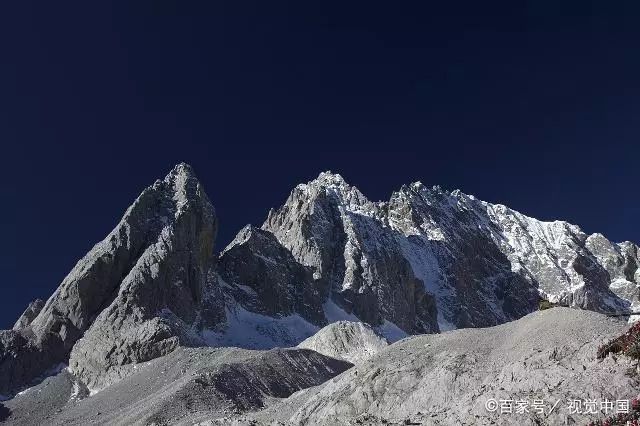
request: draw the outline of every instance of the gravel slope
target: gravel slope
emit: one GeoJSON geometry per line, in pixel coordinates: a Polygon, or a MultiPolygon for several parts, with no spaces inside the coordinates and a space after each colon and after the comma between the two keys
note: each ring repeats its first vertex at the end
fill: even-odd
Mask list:
{"type": "Polygon", "coordinates": [[[264,410],[253,418],[268,424],[277,421],[299,425],[383,424],[383,420],[403,424],[407,421],[424,424],[463,425],[488,424],[583,424],[598,416],[570,415],[567,406],[570,399],[583,399],[611,400],[633,398],[640,393],[638,381],[626,375],[633,366],[628,359],[609,357],[602,361],[595,359],[598,345],[625,331],[628,326],[622,322],[593,312],[562,308],[555,308],[545,311],[535,312],[517,321],[489,328],[459,330],[436,335],[423,335],[404,339],[320,386],[302,391],[277,405],[264,410]],[[526,415],[489,413],[484,406],[489,398],[501,399],[544,400],[546,412],[560,399],[557,409],[549,415],[530,413],[526,415]]]}
{"type": "Polygon", "coordinates": [[[360,322],[344,321],[338,321],[325,327],[312,336],[300,343],[297,347],[309,349],[333,358],[342,359],[355,364],[368,359],[376,353],[388,346],[387,340],[376,333],[371,326],[360,322]]]}
{"type": "Polygon", "coordinates": [[[7,424],[29,425],[46,423],[50,425],[73,425],[192,424],[196,421],[237,414],[262,408],[275,398],[284,398],[301,389],[317,385],[350,367],[349,363],[324,356],[313,351],[301,349],[276,349],[268,351],[253,351],[231,348],[181,348],[166,356],[137,366],[135,373],[116,384],[90,397],[80,400],[74,397],[74,377],[65,371],[5,403],[11,411],[7,424]]]}
{"type": "Polygon", "coordinates": [[[384,424],[467,425],[510,424],[529,425],[585,424],[599,415],[570,415],[566,405],[570,399],[630,399],[640,394],[640,383],[628,373],[635,367],[627,358],[596,359],[597,346],[628,329],[626,323],[593,312],[563,308],[555,308],[534,313],[513,322],[489,328],[457,330],[441,334],[410,337],[387,347],[351,368],[351,364],[304,349],[253,351],[230,348],[182,348],[167,356],[139,365],[133,375],[93,396],[79,400],[85,390],[65,371],[5,403],[12,412],[7,424],[84,425],[88,424],[281,425],[373,425],[384,424]],[[546,413],[560,399],[557,409],[551,414],[501,414],[488,412],[484,405],[489,398],[523,400],[544,399],[546,413]]]}

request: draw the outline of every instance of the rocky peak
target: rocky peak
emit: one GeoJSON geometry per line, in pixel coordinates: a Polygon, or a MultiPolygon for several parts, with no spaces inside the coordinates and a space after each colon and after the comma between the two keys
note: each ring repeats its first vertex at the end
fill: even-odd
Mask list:
{"type": "Polygon", "coordinates": [[[13,330],[18,330],[23,329],[29,326],[33,320],[40,312],[44,306],[45,302],[40,299],[36,299],[31,302],[26,309],[13,326],[13,330]]]}
{"type": "Polygon", "coordinates": [[[357,189],[346,184],[343,179],[324,173],[319,179],[297,187],[291,194],[283,206],[271,213],[262,228],[274,234],[280,243],[290,251],[297,262],[312,269],[322,298],[332,300],[348,313],[355,313],[361,320],[380,326],[386,319],[409,332],[437,330],[432,297],[424,293],[424,287],[416,277],[393,231],[388,228],[386,214],[387,204],[373,204],[357,189]]]}
{"type": "Polygon", "coordinates": [[[13,358],[0,357],[0,372],[12,370],[12,375],[0,375],[0,393],[9,394],[43,374],[50,366],[69,361],[73,370],[89,384],[99,386],[109,381],[101,378],[106,370],[114,370],[131,363],[150,359],[171,350],[179,343],[193,339],[187,330],[203,323],[214,323],[224,319],[223,306],[204,306],[211,302],[210,293],[215,293],[215,283],[212,279],[213,246],[217,225],[214,209],[189,165],[179,164],[163,179],[146,188],[128,209],[114,230],[81,259],[30,323],[19,330],[24,340],[9,339],[15,347],[1,349],[23,354],[13,358]]]}
{"type": "Polygon", "coordinates": [[[255,238],[260,239],[264,244],[264,240],[269,238],[273,238],[270,234],[250,224],[242,228],[230,243],[225,247],[221,253],[221,257],[228,251],[239,245],[245,244],[250,240],[255,238]]]}
{"type": "Polygon", "coordinates": [[[124,273],[123,279],[114,283],[118,291],[100,312],[80,341],[72,348],[70,368],[90,386],[99,387],[107,385],[114,378],[102,375],[105,370],[111,370],[117,377],[126,373],[128,365],[148,360],[169,352],[180,344],[202,344],[196,331],[206,326],[211,328],[224,320],[224,304],[220,293],[213,271],[214,262],[213,249],[217,226],[215,212],[201,185],[188,165],[180,163],[164,179],[152,187],[156,203],[145,206],[142,220],[153,216],[160,220],[160,229],[151,229],[134,265],[124,273]]]}
{"type": "MultiPolygon", "coordinates": [[[[385,312],[376,317],[398,322],[405,331],[411,331],[406,318],[397,314],[416,302],[405,293],[400,298],[406,301],[391,308],[388,301],[399,299],[397,294],[375,303],[365,297],[369,288],[380,294],[391,287],[384,280],[394,282],[393,278],[380,273],[391,265],[406,272],[393,272],[404,284],[394,284],[393,288],[424,288],[426,300],[436,298],[440,328],[497,324],[524,315],[537,307],[538,294],[573,305],[610,312],[628,309],[634,291],[637,272],[637,252],[632,244],[627,246],[615,245],[598,236],[590,238],[576,226],[563,221],[545,222],[531,218],[502,205],[483,202],[458,190],[448,191],[437,186],[429,188],[419,182],[406,185],[392,195],[389,202],[374,204],[340,177],[327,172],[313,182],[297,187],[306,189],[302,194],[295,190],[285,204],[270,215],[263,228],[273,233],[284,246],[290,249],[296,260],[311,267],[335,296],[338,303],[349,311],[357,306],[350,292],[385,312]],[[328,196],[324,188],[333,188],[335,196],[328,196]],[[613,282],[622,283],[622,276],[625,284],[610,287],[613,282]],[[409,284],[415,278],[422,286],[409,284]],[[408,270],[403,265],[406,261],[411,265],[408,270]]],[[[428,304],[421,308],[423,315],[436,309],[428,304]]],[[[420,328],[430,323],[427,316],[422,317],[420,328]]],[[[375,321],[376,315],[364,320],[375,321]]]]}
{"type": "Polygon", "coordinates": [[[203,190],[201,185],[196,176],[191,166],[185,163],[180,163],[174,167],[168,175],[163,179],[163,184],[172,194],[173,199],[178,212],[183,210],[190,203],[197,205],[207,203],[206,211],[215,215],[214,209],[203,190]]]}
{"type": "Polygon", "coordinates": [[[361,193],[359,189],[348,184],[341,175],[327,171],[321,173],[317,178],[305,184],[298,185],[291,195],[299,202],[304,199],[307,203],[313,203],[318,198],[326,199],[340,209],[362,213],[373,213],[376,209],[375,203],[371,202],[361,193]]]}
{"type": "Polygon", "coordinates": [[[330,187],[339,188],[344,188],[348,190],[350,187],[341,175],[333,172],[329,170],[321,172],[317,178],[309,183],[307,185],[314,185],[330,187]]]}

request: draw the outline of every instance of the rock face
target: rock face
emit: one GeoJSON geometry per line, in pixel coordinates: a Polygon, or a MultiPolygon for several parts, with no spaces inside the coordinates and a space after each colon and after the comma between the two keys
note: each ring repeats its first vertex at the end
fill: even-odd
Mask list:
{"type": "Polygon", "coordinates": [[[343,360],[356,364],[368,359],[390,344],[385,338],[380,336],[368,325],[360,322],[339,321],[328,325],[309,338],[300,343],[298,347],[313,350],[324,355],[343,360]]]}
{"type": "Polygon", "coordinates": [[[32,384],[43,376],[49,371],[55,369],[56,365],[64,359],[64,354],[56,351],[56,347],[41,346],[29,335],[24,335],[21,331],[11,330],[1,330],[0,335],[0,396],[9,397],[19,390],[32,384]]]}
{"type": "Polygon", "coordinates": [[[298,262],[313,269],[322,296],[333,300],[349,313],[353,313],[361,320],[378,326],[387,320],[409,333],[438,332],[436,301],[432,294],[428,293],[396,240],[396,234],[385,225],[384,205],[371,203],[357,189],[346,184],[339,175],[323,173],[318,179],[306,185],[299,185],[294,190],[283,207],[270,213],[262,228],[273,233],[284,246],[288,248],[298,262]]]}
{"type": "Polygon", "coordinates": [[[603,416],[600,412],[592,414],[571,414],[568,408],[569,400],[615,400],[634,399],[640,391],[640,383],[627,372],[634,365],[630,359],[609,357],[601,361],[597,359],[597,347],[628,328],[624,322],[592,312],[566,308],[555,308],[534,313],[513,322],[489,328],[457,330],[441,334],[414,336],[392,345],[360,364],[318,387],[305,390],[257,415],[258,419],[267,422],[278,420],[288,425],[383,424],[440,424],[445,425],[478,424],[524,425],[535,424],[549,425],[584,424],[603,416]],[[487,411],[484,404],[491,398],[496,399],[529,401],[528,412],[507,414],[487,411]],[[543,400],[544,413],[538,413],[531,405],[534,400],[543,400]],[[555,411],[550,409],[559,400],[555,411]]]}
{"type": "Polygon", "coordinates": [[[626,312],[638,303],[638,247],[631,243],[613,244],[599,234],[587,235],[576,226],[563,222],[543,222],[527,217],[504,206],[487,203],[457,191],[447,192],[437,187],[427,188],[419,182],[405,186],[393,194],[388,202],[373,203],[339,176],[326,172],[311,182],[296,187],[283,206],[271,212],[262,227],[275,235],[279,242],[290,251],[297,262],[312,269],[321,295],[364,322],[376,325],[389,321],[408,333],[434,332],[464,327],[480,327],[498,324],[518,318],[537,309],[540,298],[582,308],[605,312],[626,312]]]}
{"type": "Polygon", "coordinates": [[[120,367],[131,363],[145,361],[170,352],[179,344],[190,344],[194,339],[192,329],[213,326],[224,319],[224,307],[219,296],[216,301],[217,286],[213,270],[213,245],[217,224],[213,208],[189,166],[180,164],[165,179],[144,190],[113,231],[78,263],[33,319],[29,321],[35,310],[30,308],[19,321],[17,329],[0,335],[0,371],[12,372],[0,376],[0,392],[9,394],[28,384],[56,364],[69,361],[73,371],[89,385],[99,387],[109,383],[109,375],[117,375],[120,367]]]}
{"type": "Polygon", "coordinates": [[[40,299],[36,299],[29,304],[27,308],[19,318],[13,327],[13,330],[19,330],[28,327],[35,318],[41,311],[44,306],[45,302],[40,299]]]}
{"type": "Polygon", "coordinates": [[[221,254],[219,265],[220,276],[226,283],[238,283],[238,286],[231,286],[227,288],[237,301],[252,311],[271,316],[281,315],[285,316],[297,313],[310,322],[316,324],[325,324],[325,318],[322,309],[323,300],[320,295],[311,268],[299,264],[285,247],[280,244],[273,234],[249,225],[243,229],[221,254]]]}
{"type": "Polygon", "coordinates": [[[139,222],[151,221],[147,242],[133,266],[120,281],[107,304],[72,350],[69,369],[90,387],[102,387],[109,384],[112,376],[119,377],[119,367],[146,361],[171,352],[179,345],[201,344],[193,331],[216,324],[224,319],[222,299],[216,304],[211,295],[216,293],[216,282],[212,273],[213,245],[217,225],[213,209],[201,186],[187,166],[179,166],[162,181],[158,182],[142,195],[144,205],[139,206],[144,213],[139,222]],[[150,216],[149,207],[155,210],[150,216]]]}

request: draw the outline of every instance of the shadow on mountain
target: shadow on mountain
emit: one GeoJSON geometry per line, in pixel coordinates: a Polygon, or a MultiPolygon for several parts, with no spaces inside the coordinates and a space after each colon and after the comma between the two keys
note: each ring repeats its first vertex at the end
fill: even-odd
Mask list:
{"type": "Polygon", "coordinates": [[[11,414],[11,412],[8,408],[3,405],[5,404],[0,403],[0,422],[2,422],[6,420],[11,414]]]}

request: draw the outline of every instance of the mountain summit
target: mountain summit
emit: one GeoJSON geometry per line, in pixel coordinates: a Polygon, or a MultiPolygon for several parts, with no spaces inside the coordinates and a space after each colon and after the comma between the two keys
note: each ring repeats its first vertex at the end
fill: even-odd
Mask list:
{"type": "Polygon", "coordinates": [[[215,309],[209,298],[213,292],[213,246],[217,223],[213,208],[191,168],[185,164],[179,164],[165,177],[143,191],[129,208],[113,231],[80,260],[44,305],[32,304],[12,330],[0,332],[0,394],[11,394],[37,380],[61,363],[67,364],[89,386],[104,387],[121,366],[158,357],[171,351],[180,344],[192,344],[191,329],[218,323],[224,312],[215,309]]]}

